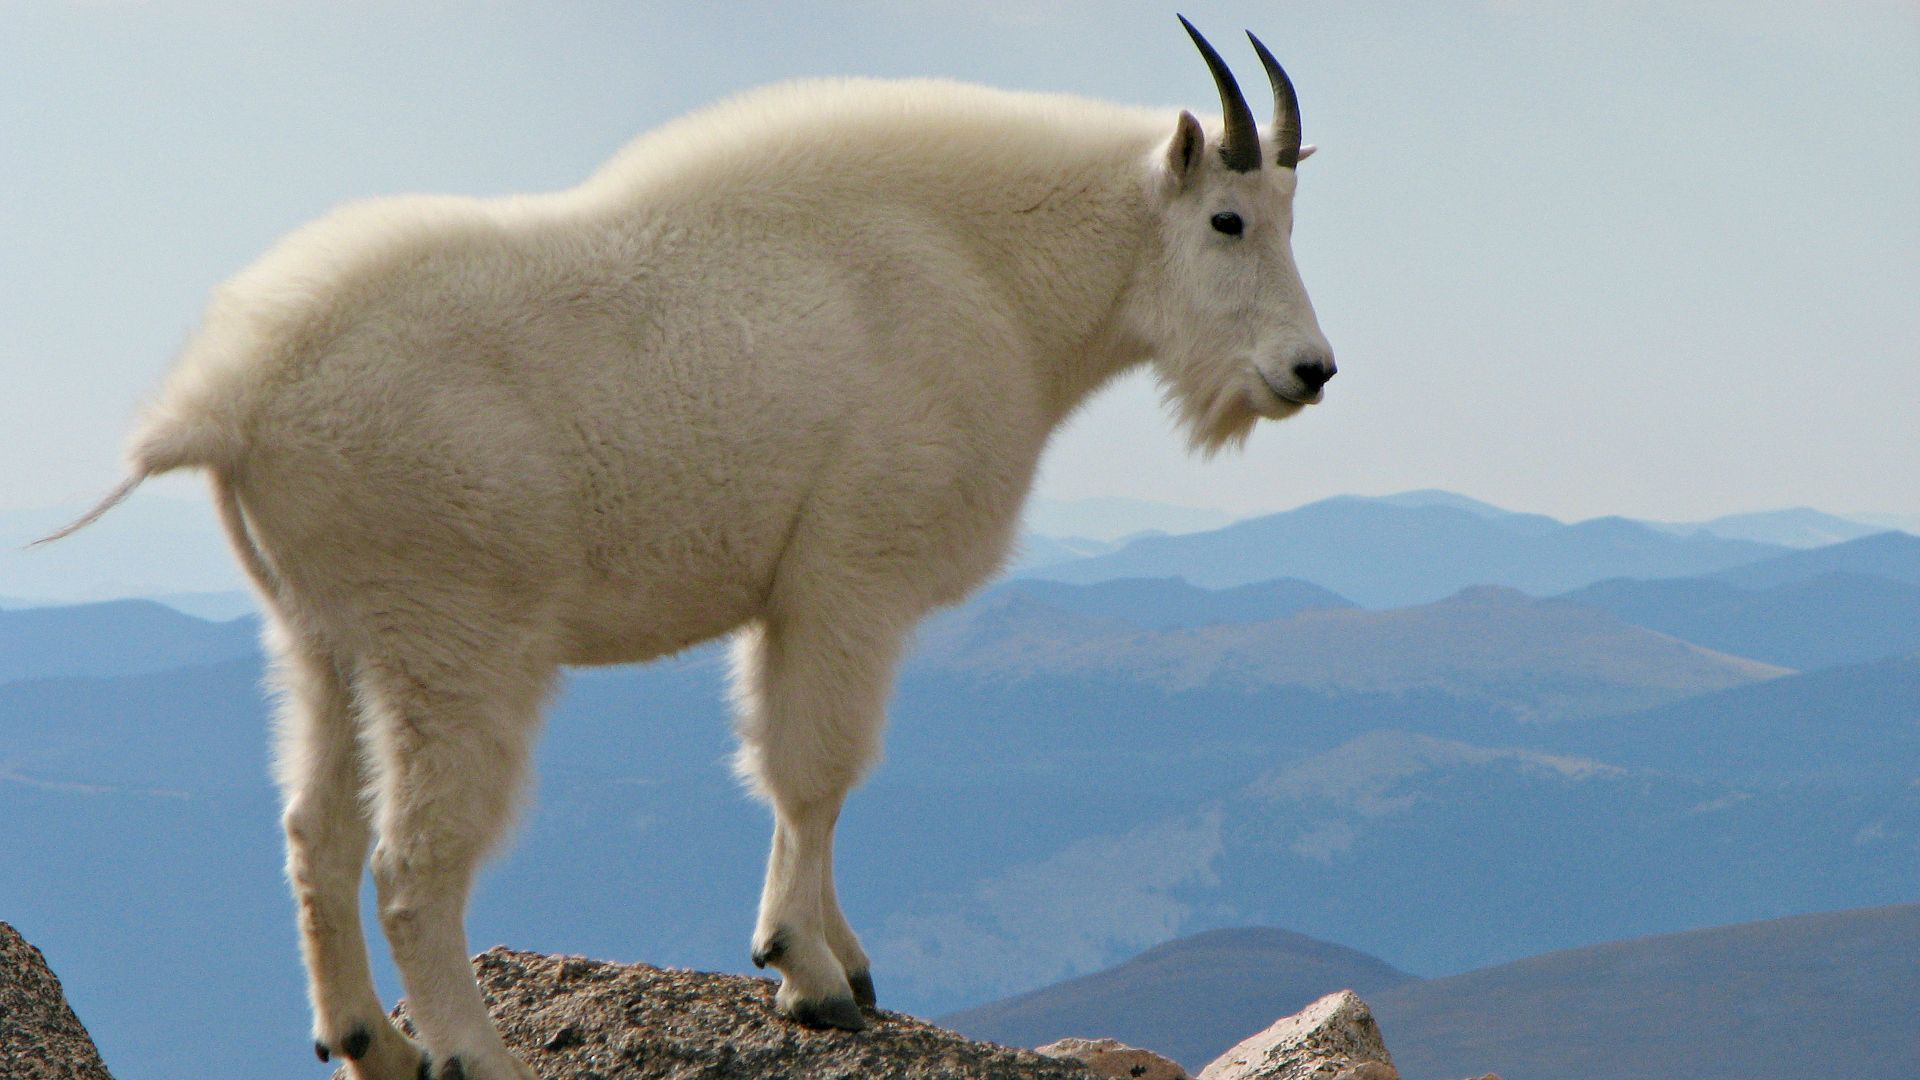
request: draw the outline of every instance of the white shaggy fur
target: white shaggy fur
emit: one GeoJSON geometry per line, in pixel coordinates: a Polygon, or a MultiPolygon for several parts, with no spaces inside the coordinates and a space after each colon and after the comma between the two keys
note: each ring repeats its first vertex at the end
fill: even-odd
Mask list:
{"type": "Polygon", "coordinates": [[[408,197],[355,204],[297,232],[215,293],[200,330],[132,443],[133,479],[187,466],[209,470],[228,532],[266,600],[280,688],[278,777],[318,1041],[365,1078],[413,1078],[423,1051],[382,1019],[355,902],[370,846],[380,915],[429,1054],[475,1080],[532,1076],[498,1041],[469,970],[461,918],[476,865],[506,827],[545,695],[559,665],[643,661],[731,632],[742,775],[773,807],[776,823],[754,950],[784,973],[778,1007],[806,1021],[857,1026],[868,961],[834,899],[832,829],[844,796],[876,758],[891,678],[909,630],[928,609],[960,599],[1001,565],[1042,448],[1060,422],[1115,374],[1153,362],[1198,448],[1210,452],[1320,396],[1291,373],[1302,357],[1331,365],[1288,247],[1295,170],[1226,171],[1193,117],[935,82],[842,81],[787,85],[748,94],[645,135],[576,190],[500,200],[408,197]],[[1209,224],[1223,210],[1246,222],[1237,238],[1209,224]]]}

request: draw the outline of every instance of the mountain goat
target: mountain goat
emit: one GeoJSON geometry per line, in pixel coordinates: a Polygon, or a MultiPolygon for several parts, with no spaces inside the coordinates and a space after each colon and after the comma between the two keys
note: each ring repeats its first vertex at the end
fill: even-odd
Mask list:
{"type": "Polygon", "coordinates": [[[874,996],[867,958],[835,899],[831,840],[844,797],[876,757],[891,680],[909,630],[930,609],[959,600],[1001,566],[1044,444],[1076,407],[1119,373],[1150,363],[1199,451],[1239,444],[1255,424],[1317,402],[1335,367],[1291,257],[1292,205],[1302,147],[1294,89],[1257,39],[1277,113],[1264,137],[1219,54],[1188,26],[1216,81],[1225,114],[1216,134],[1192,116],[930,81],[817,81],[753,91],[644,135],[575,190],[497,200],[409,197],[356,203],[296,232],[214,293],[202,324],[130,444],[131,477],[71,531],[98,517],[148,476],[186,467],[208,470],[225,530],[265,603],[279,691],[277,775],[319,1056],[342,1055],[362,1080],[531,1078],[493,1030],[470,968],[462,919],[476,866],[506,828],[545,698],[560,666],[644,661],[731,632],[741,775],[772,807],[775,824],[751,958],[781,971],[777,1011],[804,1024],[858,1029],[874,996]],[[356,896],[370,861],[379,917],[410,998],[419,1044],[387,1022],[371,978],[356,896]]]}

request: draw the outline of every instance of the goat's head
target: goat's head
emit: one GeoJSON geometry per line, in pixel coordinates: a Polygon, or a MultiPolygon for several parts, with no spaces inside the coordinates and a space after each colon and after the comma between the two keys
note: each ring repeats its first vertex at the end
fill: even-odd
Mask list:
{"type": "Polygon", "coordinates": [[[1331,347],[1321,332],[1292,256],[1291,236],[1297,167],[1315,148],[1301,145],[1299,108],[1288,76],[1256,37],[1253,41],[1273,88],[1276,115],[1264,142],[1234,79],[1216,50],[1182,17],[1215,78],[1223,106],[1223,133],[1213,145],[1193,115],[1182,112],[1155,175],[1156,234],[1135,293],[1136,310],[1158,373],[1186,425],[1192,445],[1208,453],[1244,441],[1259,418],[1284,418],[1321,399],[1323,385],[1336,373],[1331,347]]]}

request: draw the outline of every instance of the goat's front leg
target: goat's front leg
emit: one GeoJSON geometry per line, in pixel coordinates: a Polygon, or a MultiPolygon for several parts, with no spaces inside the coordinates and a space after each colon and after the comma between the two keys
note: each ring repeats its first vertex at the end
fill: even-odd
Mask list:
{"type": "Polygon", "coordinates": [[[775,800],[776,821],[751,956],[756,966],[776,966],[784,976],[775,1003],[780,1012],[804,1024],[858,1030],[866,1026],[852,987],[852,976],[833,949],[829,930],[836,920],[830,919],[824,902],[831,875],[831,837],[840,799],[828,797],[812,803],[796,804],[775,800]]]}
{"type": "Polygon", "coordinates": [[[740,709],[740,771],[772,805],[776,823],[751,955],[756,964],[776,966],[784,977],[775,1002],[779,1012],[807,1024],[858,1030],[866,1025],[858,1006],[872,1003],[872,983],[865,955],[839,907],[832,881],[832,835],[845,794],[877,757],[884,716],[884,700],[901,644],[899,635],[856,632],[814,621],[775,620],[740,635],[735,644],[735,691],[740,709]]]}
{"type": "Polygon", "coordinates": [[[823,857],[824,872],[821,877],[821,907],[828,943],[846,973],[856,1004],[867,1007],[876,1007],[877,1000],[869,959],[839,905],[832,868],[833,829],[829,828],[826,839],[826,850],[823,857]]]}

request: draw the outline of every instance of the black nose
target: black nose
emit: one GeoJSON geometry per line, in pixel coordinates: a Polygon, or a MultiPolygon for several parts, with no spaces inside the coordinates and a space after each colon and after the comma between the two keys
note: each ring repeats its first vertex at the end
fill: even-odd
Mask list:
{"type": "Polygon", "coordinates": [[[1311,392],[1317,392],[1338,372],[1331,358],[1304,359],[1295,363],[1291,369],[1295,377],[1311,392]]]}

